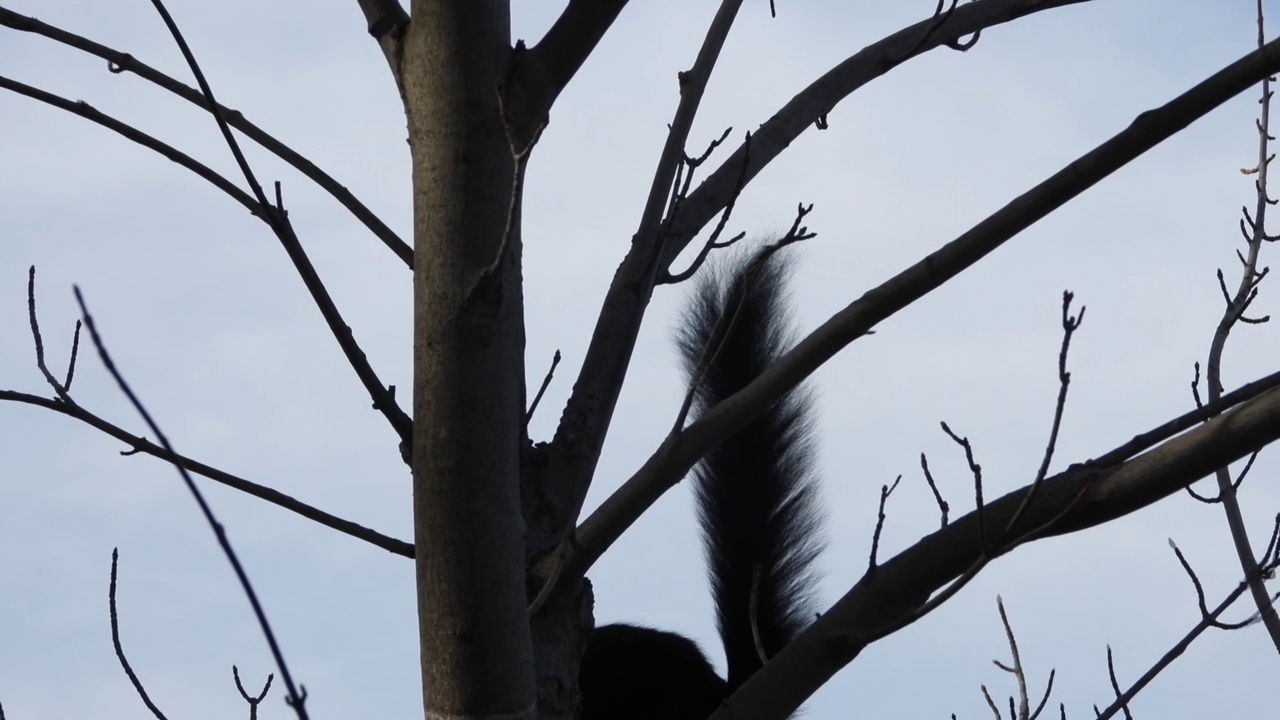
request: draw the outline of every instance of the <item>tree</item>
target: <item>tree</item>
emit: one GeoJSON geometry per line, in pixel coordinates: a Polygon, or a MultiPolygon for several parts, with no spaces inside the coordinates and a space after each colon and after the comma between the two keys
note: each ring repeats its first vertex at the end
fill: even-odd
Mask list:
{"type": "MultiPolygon", "coordinates": [[[[426,666],[432,679],[429,707],[450,707],[455,712],[511,712],[532,696],[531,655],[536,648],[543,668],[564,668],[547,662],[549,656],[566,662],[574,654],[574,640],[563,640],[558,634],[553,641],[541,633],[579,630],[574,594],[568,594],[565,605],[554,605],[533,625],[539,642],[531,647],[525,640],[523,560],[517,534],[516,480],[519,443],[512,442],[518,435],[527,398],[523,397],[526,372],[521,356],[523,314],[517,299],[520,295],[519,252],[525,244],[520,214],[511,215],[509,205],[513,187],[518,191],[516,197],[523,197],[522,212],[532,213],[529,195],[518,195],[527,186],[532,194],[534,183],[517,184],[510,158],[520,157],[542,128],[542,113],[590,49],[596,35],[591,29],[603,32],[609,21],[594,24],[586,4],[571,3],[566,18],[579,17],[581,26],[568,21],[549,33],[541,45],[530,42],[530,50],[509,57],[501,3],[469,5],[467,11],[454,14],[431,3],[415,6],[417,18],[401,44],[387,39],[399,27],[393,14],[391,24],[377,21],[385,15],[371,18],[374,29],[393,59],[403,57],[407,68],[430,68],[430,71],[406,71],[406,76],[420,80],[402,84],[409,106],[411,144],[415,150],[414,201],[418,219],[411,231],[418,258],[431,257],[429,264],[417,263],[418,292],[414,315],[419,339],[435,339],[432,352],[422,351],[415,357],[415,412],[417,435],[413,455],[420,481],[424,477],[501,478],[492,486],[503,489],[497,498],[489,494],[481,502],[473,493],[482,485],[478,479],[469,483],[443,483],[440,487],[419,488],[418,497],[433,500],[420,509],[416,521],[419,543],[430,546],[455,548],[453,552],[430,553],[421,558],[421,578],[443,576],[451,580],[425,583],[418,589],[427,616],[438,619],[423,623],[426,666]],[[488,652],[468,656],[451,645],[460,626],[487,644],[488,652]],[[464,297],[474,299],[463,314],[481,312],[481,318],[444,328],[431,324],[458,311],[464,297]],[[465,67],[469,74],[440,72],[438,68],[465,67]],[[433,82],[447,78],[462,85],[448,87],[433,82]],[[464,55],[433,55],[451,47],[464,55]],[[441,607],[461,614],[443,618],[441,607]],[[463,156],[476,164],[463,165],[456,161],[463,156]],[[495,78],[502,78],[500,93],[495,91],[495,78]],[[547,62],[548,57],[560,58],[558,62],[547,62]],[[467,598],[466,604],[452,598],[467,598]]],[[[556,487],[563,496],[542,509],[550,514],[533,516],[548,525],[531,524],[530,551],[546,550],[558,539],[555,524],[573,515],[577,497],[588,478],[604,474],[597,469],[595,453],[607,423],[600,422],[607,416],[650,291],[641,284],[635,260],[620,271],[631,286],[619,286],[606,305],[609,317],[620,321],[602,324],[609,333],[597,335],[596,351],[574,353],[574,364],[582,363],[585,384],[579,386],[590,390],[584,395],[597,404],[585,416],[576,414],[585,406],[571,399],[566,419],[586,424],[562,426],[560,440],[542,457],[541,473],[530,475],[527,465],[525,478],[540,481],[526,486],[526,499],[532,500],[528,487],[556,487]]],[[[979,2],[959,7],[921,43],[921,28],[932,26],[926,21],[913,35],[904,34],[888,56],[876,56],[878,64],[889,58],[889,66],[919,51],[923,57],[901,65],[905,74],[912,65],[944,51],[923,52],[950,37],[966,38],[970,30],[990,23],[988,13],[1011,12],[1014,14],[1040,9],[1040,4],[979,2]]],[[[722,152],[712,158],[722,169],[682,206],[681,222],[669,228],[674,248],[690,240],[734,194],[742,153],[722,152]]],[[[1141,477],[1144,482],[1162,482],[1160,492],[1170,491],[1270,438],[1266,434],[1274,431],[1271,415],[1259,416],[1258,432],[1235,446],[1218,441],[1196,453],[1197,464],[1177,455],[1176,472],[1149,473],[1141,477]]],[[[750,403],[720,416],[723,421],[697,426],[688,431],[705,447],[717,433],[728,433],[735,422],[745,422],[750,403]]],[[[129,335],[113,327],[115,323],[101,315],[108,310],[94,308],[108,331],[108,342],[119,355],[128,375],[131,367],[138,367],[137,350],[129,351],[129,335]]],[[[778,146],[777,135],[764,128],[753,137],[750,154],[751,173],[763,166],[778,146]]],[[[950,215],[943,238],[956,235],[988,213],[967,209],[950,215]]],[[[879,283],[906,264],[898,261],[867,275],[865,285],[841,295],[841,305],[861,295],[862,289],[879,283]]],[[[1149,422],[1124,425],[1125,437],[1186,409],[1185,398],[1166,398],[1171,410],[1158,416],[1145,416],[1149,422]]],[[[164,391],[143,392],[163,424],[184,435],[181,425],[174,427],[164,391]]],[[[646,215],[633,247],[640,256],[652,245],[658,217],[646,215]]],[[[96,380],[81,380],[83,402],[88,407],[107,402],[106,396],[97,394],[110,389],[99,381],[95,389],[88,389],[96,380]]],[[[756,406],[766,401],[769,392],[780,392],[784,385],[799,378],[797,371],[762,386],[755,398],[756,406]]],[[[767,209],[758,210],[761,216],[777,216],[797,198],[767,198],[767,209]]],[[[913,610],[910,603],[876,605],[882,620],[913,610]]],[[[649,496],[679,478],[678,467],[665,468],[649,496]]],[[[1055,169],[1052,163],[1020,179],[1019,189],[1037,182],[1055,169]]],[[[1253,76],[1239,78],[1237,91],[1274,69],[1264,63],[1253,68],[1253,76]]],[[[950,573],[962,558],[954,558],[950,566],[939,563],[935,554],[913,567],[933,567],[950,573]]],[[[536,353],[528,354],[531,390],[543,371],[536,353]]],[[[691,97],[703,80],[695,69],[685,80],[685,97],[691,97]]],[[[1099,140],[1127,123],[1131,115],[1113,116],[1106,131],[1098,134],[1099,140]]],[[[680,465],[696,460],[697,447],[677,448],[680,465]]],[[[820,113],[780,115],[805,127],[820,113]]],[[[909,249],[914,258],[938,246],[934,239],[909,249]]],[[[198,458],[196,441],[179,440],[179,450],[198,458]]],[[[549,403],[541,408],[541,420],[551,426],[556,414],[549,403]]],[[[240,343],[202,339],[208,347],[240,348],[240,343]]],[[[194,367],[219,367],[207,361],[207,353],[195,352],[194,367]]],[[[238,232],[261,237],[260,223],[245,224],[238,232]]],[[[1139,107],[1155,107],[1182,90],[1181,87],[1139,107]]],[[[1060,287],[1037,298],[1042,303],[1056,303],[1060,287]]],[[[548,562],[535,563],[535,578],[546,579],[548,562]]],[[[644,459],[640,456],[618,469],[628,475],[644,459]]],[[[1097,454],[1094,448],[1060,456],[1074,459],[1097,454]]],[[[894,583],[887,564],[875,583],[894,583]]],[[[1081,143],[1065,156],[1066,160],[1091,147],[1094,143],[1081,143]]],[[[281,523],[278,513],[261,512],[265,523],[281,523]]],[[[743,200],[762,202],[762,196],[749,194],[755,184],[748,185],[743,200]]],[[[1138,126],[1142,140],[1155,140],[1149,127],[1138,126]]],[[[864,493],[856,499],[866,514],[865,502],[872,501],[874,494],[864,493]]],[[[345,395],[346,403],[334,403],[346,409],[355,408],[354,395],[345,395]]],[[[962,523],[953,522],[949,539],[961,536],[962,523]]],[[[308,361],[319,361],[330,350],[303,355],[308,361]]],[[[821,358],[811,353],[801,366],[812,368],[821,358]]],[[[1014,490],[1026,481],[1025,467],[1019,482],[1005,485],[1004,490],[1014,490]]],[[[1040,211],[1066,197],[1063,194],[1042,202],[1040,211]]],[[[624,515],[628,520],[648,503],[638,503],[624,515]]],[[[382,443],[384,454],[388,449],[385,432],[369,441],[382,443]]],[[[737,147],[741,135],[731,135],[726,150],[737,147]]],[[[579,563],[566,573],[570,588],[574,573],[583,569],[579,563]]],[[[677,134],[687,127],[681,124],[692,116],[677,116],[677,134]]],[[[720,127],[704,130],[704,139],[719,135],[720,127]]],[[[197,21],[187,31],[213,30],[197,21]]],[[[614,531],[624,530],[627,521],[616,521],[610,525],[614,531]]],[[[349,240],[340,248],[344,259],[352,252],[349,240]]],[[[603,551],[604,543],[586,543],[588,550],[603,551]]],[[[835,128],[839,128],[840,109],[829,118],[835,128]]],[[[285,184],[286,207],[295,208],[288,200],[293,186],[285,184]]],[[[1111,447],[1119,435],[1112,434],[1100,446],[1111,447]]],[[[622,433],[626,425],[612,430],[615,437],[633,437],[622,433]]],[[[152,267],[166,267],[161,257],[152,258],[152,267]]],[[[641,172],[652,173],[653,160],[650,157],[641,172]]],[[[368,288],[347,289],[348,299],[368,288]]],[[[537,180],[537,162],[530,166],[531,180],[537,180]]],[[[362,325],[350,322],[358,337],[362,337],[362,325]]],[[[689,139],[688,147],[696,149],[703,140],[689,139]]],[[[181,283],[200,282],[197,272],[181,283]]],[[[145,358],[136,374],[147,375],[145,358]]],[[[398,401],[408,409],[408,399],[403,392],[398,401]]],[[[302,223],[299,211],[294,209],[292,221],[302,223]]],[[[682,140],[671,147],[677,152],[687,144],[682,140]]],[[[662,210],[661,194],[651,208],[662,210]]],[[[606,41],[622,30],[621,26],[608,33],[606,41]]],[[[837,93],[828,98],[833,104],[844,95],[837,93]]],[[[381,316],[382,309],[369,313],[372,320],[381,316]]],[[[1162,394],[1171,395],[1168,384],[1159,388],[1162,394]]],[[[226,287],[218,287],[220,298],[228,295],[226,287]]],[[[795,91],[795,78],[783,97],[795,91]]],[[[646,432],[665,426],[658,420],[646,432]]],[[[93,307],[96,293],[90,288],[89,299],[93,307]]],[[[1059,523],[1081,516],[1063,515],[1059,523]]],[[[1177,364],[1177,371],[1185,373],[1186,363],[1177,364]]],[[[560,385],[569,385],[562,369],[560,385]]],[[[1236,46],[1234,56],[1243,54],[1243,46],[1236,46]]],[[[199,37],[192,37],[199,57],[199,37]]],[[[331,289],[341,299],[341,285],[331,289]]],[[[1004,29],[1012,35],[1020,24],[1004,29]]],[[[403,488],[394,488],[403,503],[403,488]]],[[[759,117],[766,117],[771,110],[759,110],[759,117]]],[[[176,227],[184,233],[191,230],[183,224],[176,227]]],[[[230,177],[235,167],[223,165],[230,177]]],[[[842,48],[846,55],[858,44],[842,48]]],[[[215,78],[214,91],[224,86],[215,78]]],[[[539,144],[533,156],[547,148],[539,144]]],[[[829,613],[828,618],[841,619],[838,613],[829,613]]],[[[668,153],[667,163],[679,156],[668,153]]],[[[961,433],[978,437],[971,429],[961,433]]],[[[844,575],[847,585],[855,576],[844,575]]],[[[389,406],[384,397],[381,402],[384,410],[389,406]]],[[[1210,74],[1207,67],[1197,77],[1210,74]]],[[[244,310],[258,312],[251,304],[244,310]]],[[[822,679],[811,671],[807,677],[822,679]]],[[[317,681],[307,679],[314,690],[317,681]]],[[[553,715],[555,707],[543,708],[553,715]]],[[[688,61],[677,64],[686,69],[688,61]]]]}

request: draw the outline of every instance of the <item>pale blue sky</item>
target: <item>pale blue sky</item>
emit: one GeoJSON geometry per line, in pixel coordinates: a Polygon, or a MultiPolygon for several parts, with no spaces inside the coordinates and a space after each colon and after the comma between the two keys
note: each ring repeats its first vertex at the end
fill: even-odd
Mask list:
{"type": "MultiPolygon", "coordinates": [[[[1252,90],[1093,189],[840,355],[815,377],[831,544],[824,558],[824,604],[840,596],[864,571],[880,485],[903,473],[881,544],[887,558],[938,524],[917,458],[925,451],[956,516],[973,505],[964,459],[937,427],[941,419],[973,441],[992,497],[1029,481],[1041,456],[1055,397],[1061,291],[1071,289],[1090,310],[1071,352],[1072,389],[1055,469],[1099,453],[1188,408],[1192,363],[1203,358],[1221,306],[1213,271],[1235,272],[1237,210],[1251,200],[1256,92],[1252,90]]],[[[35,263],[46,348],[62,365],[76,313],[70,285],[80,284],[119,364],[180,451],[402,538],[410,537],[409,480],[390,431],[358,385],[270,231],[202,180],[86,121],[7,93],[0,97],[0,387],[44,393],[26,330],[25,269],[35,263]]],[[[745,193],[732,227],[760,233],[788,226],[796,203],[815,203],[795,285],[798,315],[808,329],[1048,175],[1254,46],[1253,2],[1094,1],[994,28],[966,55],[944,50],[913,61],[857,92],[830,114],[830,130],[805,132],[745,193]]],[[[11,720],[147,716],[111,654],[105,592],[111,547],[121,548],[120,611],[126,650],[156,701],[175,720],[248,716],[229,676],[234,662],[251,688],[274,668],[243,596],[175,472],[79,424],[35,407],[0,405],[0,700],[11,720]]],[[[1007,696],[1014,683],[988,661],[1008,656],[994,601],[1002,594],[1035,688],[1056,667],[1054,698],[1077,720],[1109,701],[1104,646],[1113,645],[1122,681],[1134,679],[1198,619],[1191,587],[1165,544],[1173,536],[1217,599],[1239,576],[1220,510],[1178,496],[1098,531],[1034,544],[1002,559],[934,615],[869,649],[808,703],[808,719],[990,717],[978,685],[1007,696]]],[[[633,2],[558,103],[528,171],[524,231],[529,383],[536,386],[556,348],[565,359],[532,427],[535,440],[549,437],[571,386],[607,284],[628,245],[677,96],[675,74],[691,63],[714,2],[633,2]]],[[[173,2],[170,6],[221,99],[326,168],[402,235],[409,233],[409,165],[403,118],[387,69],[353,2],[173,2]]],[[[204,480],[202,484],[255,581],[315,717],[414,717],[421,712],[410,563],[204,480]]],[[[834,63],[932,10],[932,2],[781,2],[774,21],[763,1],[748,3],[711,84],[691,140],[694,151],[730,125],[739,138],[834,63]]],[[[338,205],[286,166],[253,150],[260,178],[282,181],[291,220],[375,367],[408,398],[410,363],[410,273],[338,205]]],[[[693,635],[720,660],[688,494],[680,487],[663,498],[594,569],[598,620],[641,622],[693,635]]],[[[181,100],[53,42],[4,30],[0,36],[0,74],[94,104],[237,177],[212,121],[181,100]]],[[[1134,703],[1137,718],[1270,717],[1277,656],[1257,628],[1204,638],[1134,703]]],[[[670,426],[682,397],[669,338],[685,287],[656,293],[589,502],[594,505],[641,464],[670,426]]],[[[5,6],[92,37],[187,80],[185,66],[149,3],[26,0],[5,6]]],[[[73,393],[84,406],[137,432],[142,427],[90,353],[83,353],[73,393]]],[[[1244,328],[1228,346],[1227,386],[1276,370],[1273,327],[1244,328]]],[[[1273,455],[1262,455],[1243,491],[1244,509],[1259,539],[1280,507],[1273,455]]],[[[536,41],[562,3],[518,2],[514,35],[536,41]]],[[[291,718],[277,684],[260,718],[291,718]]],[[[1255,314],[1276,313],[1276,294],[1265,284],[1255,314]]]]}

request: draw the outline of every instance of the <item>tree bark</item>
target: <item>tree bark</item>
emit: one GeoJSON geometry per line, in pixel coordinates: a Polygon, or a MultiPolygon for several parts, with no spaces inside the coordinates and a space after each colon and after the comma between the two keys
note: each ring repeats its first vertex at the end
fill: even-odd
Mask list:
{"type": "Polygon", "coordinates": [[[524,403],[523,351],[524,345],[518,204],[512,204],[515,166],[498,100],[510,54],[508,7],[502,0],[473,0],[467,3],[432,0],[416,3],[404,40],[401,73],[412,158],[415,256],[414,289],[414,429],[412,451],[417,588],[425,711],[428,717],[533,717],[535,710],[532,654],[525,602],[523,532],[518,491],[519,454],[524,403]]]}

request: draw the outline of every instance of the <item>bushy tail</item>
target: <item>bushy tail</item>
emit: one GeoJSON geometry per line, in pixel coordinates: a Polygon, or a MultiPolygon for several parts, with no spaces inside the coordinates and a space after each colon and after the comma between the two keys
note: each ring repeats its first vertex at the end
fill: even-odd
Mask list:
{"type": "MultiPolygon", "coordinates": [[[[797,388],[710,453],[695,469],[695,487],[721,636],[727,657],[729,691],[737,688],[811,621],[815,582],[810,566],[821,548],[818,501],[811,465],[810,402],[804,390],[797,388]]],[[[689,308],[678,340],[685,370],[694,389],[693,416],[698,415],[743,388],[788,349],[792,340],[784,287],[789,265],[780,253],[770,248],[708,269],[689,308]]]]}

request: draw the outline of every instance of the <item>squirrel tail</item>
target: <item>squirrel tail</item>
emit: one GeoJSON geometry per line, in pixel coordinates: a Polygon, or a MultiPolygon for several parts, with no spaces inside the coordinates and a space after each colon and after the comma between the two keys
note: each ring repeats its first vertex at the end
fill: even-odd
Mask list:
{"type": "MultiPolygon", "coordinates": [[[[798,387],[707,455],[694,471],[695,488],[720,632],[727,659],[729,692],[735,689],[811,622],[816,582],[811,566],[821,548],[819,508],[814,474],[810,397],[798,387]]],[[[785,287],[790,265],[774,245],[745,257],[708,268],[688,309],[678,341],[686,373],[694,389],[692,411],[695,417],[745,387],[793,344],[785,287]]]]}

